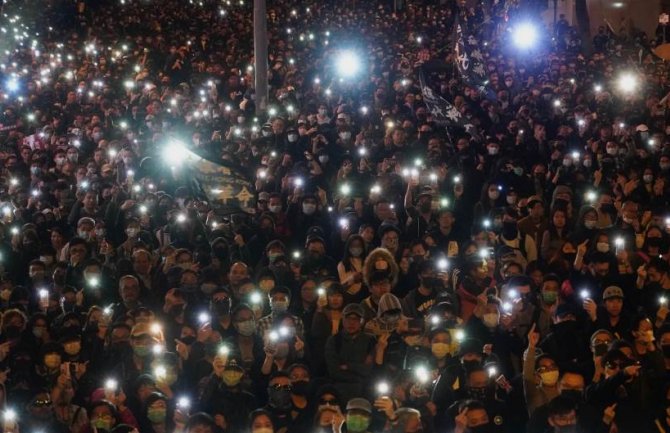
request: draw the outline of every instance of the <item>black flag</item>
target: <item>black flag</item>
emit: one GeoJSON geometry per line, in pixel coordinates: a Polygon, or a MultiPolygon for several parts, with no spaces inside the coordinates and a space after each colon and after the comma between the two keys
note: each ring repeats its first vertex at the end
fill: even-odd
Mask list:
{"type": "Polygon", "coordinates": [[[426,84],[423,72],[419,72],[420,83],[423,99],[428,109],[431,113],[434,121],[439,124],[455,126],[460,127],[473,136],[477,136],[478,132],[477,127],[467,118],[452,104],[444,98],[436,93],[426,84]]]}
{"type": "Polygon", "coordinates": [[[196,156],[190,159],[188,170],[191,174],[195,192],[206,198],[211,208],[218,214],[227,214],[240,212],[255,213],[256,199],[254,184],[244,173],[243,169],[230,164],[213,162],[203,158],[196,156]]]}
{"type": "Polygon", "coordinates": [[[456,44],[455,49],[457,66],[464,82],[468,85],[476,88],[485,98],[495,100],[496,96],[492,90],[487,88],[488,82],[486,71],[485,60],[480,48],[479,43],[474,35],[464,32],[461,24],[456,22],[456,44]]]}

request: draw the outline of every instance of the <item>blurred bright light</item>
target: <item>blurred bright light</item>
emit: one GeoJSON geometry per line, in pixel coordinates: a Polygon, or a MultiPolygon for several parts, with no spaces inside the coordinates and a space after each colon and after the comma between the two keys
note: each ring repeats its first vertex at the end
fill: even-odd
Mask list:
{"type": "Polygon", "coordinates": [[[618,79],[617,81],[619,89],[623,92],[628,93],[635,91],[638,85],[638,80],[633,74],[629,73],[623,73],[618,79]]]}
{"type": "Polygon", "coordinates": [[[6,90],[9,92],[16,92],[19,88],[19,84],[18,80],[15,77],[9,78],[6,83],[6,90]]]}
{"type": "Polygon", "coordinates": [[[177,166],[184,162],[184,160],[189,156],[189,152],[185,145],[181,142],[176,140],[171,140],[165,147],[163,155],[164,160],[171,166],[177,166]]]}
{"type": "Polygon", "coordinates": [[[513,29],[513,41],[515,45],[519,48],[524,49],[532,48],[535,44],[538,38],[538,31],[535,25],[529,22],[525,22],[518,25],[513,29]]]}
{"type": "Polygon", "coordinates": [[[350,77],[355,76],[359,72],[361,68],[361,64],[360,60],[358,56],[355,52],[349,50],[345,50],[340,53],[336,59],[336,65],[338,74],[343,77],[350,77]]]}

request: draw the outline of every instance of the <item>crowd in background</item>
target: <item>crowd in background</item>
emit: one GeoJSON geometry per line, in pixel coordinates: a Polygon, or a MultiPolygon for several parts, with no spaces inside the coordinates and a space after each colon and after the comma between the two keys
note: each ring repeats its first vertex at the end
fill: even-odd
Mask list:
{"type": "MultiPolygon", "coordinates": [[[[0,404],[4,432],[275,433],[663,432],[670,431],[670,249],[670,111],[668,67],[650,51],[665,38],[664,24],[650,37],[638,31],[617,34],[604,25],[590,41],[561,16],[555,26],[545,27],[537,15],[539,2],[483,1],[471,7],[462,2],[268,1],[270,105],[258,114],[254,90],[253,15],[251,0],[181,1],[120,0],[81,2],[4,1],[0,45],[0,404]],[[214,209],[181,168],[165,161],[172,142],[245,174],[255,186],[253,214],[214,209]],[[455,24],[478,39],[486,75],[486,90],[466,82],[456,66],[455,24]],[[419,75],[475,129],[439,122],[424,101],[419,75]],[[514,43],[514,25],[527,20],[542,28],[537,43],[521,51],[514,43]],[[343,48],[360,55],[361,71],[345,78],[335,61],[343,48]]],[[[250,201],[225,183],[224,200],[250,201]]]]}

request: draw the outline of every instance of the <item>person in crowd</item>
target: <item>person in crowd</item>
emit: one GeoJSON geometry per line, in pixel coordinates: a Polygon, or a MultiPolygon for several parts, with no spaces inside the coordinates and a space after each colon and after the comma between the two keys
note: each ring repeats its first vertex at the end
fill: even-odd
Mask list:
{"type": "Polygon", "coordinates": [[[250,1],[146,2],[9,2],[2,4],[0,66],[0,408],[4,431],[205,433],[524,432],[661,432],[669,430],[670,347],[670,134],[668,66],[655,55],[656,46],[668,40],[664,14],[655,33],[646,34],[637,27],[601,28],[592,36],[565,16],[546,24],[538,2],[371,1],[359,2],[272,0],[267,1],[267,59],[251,51],[256,22],[250,1]],[[535,40],[518,35],[522,23],[535,25],[535,40]],[[255,79],[267,60],[267,94],[255,79]]]}

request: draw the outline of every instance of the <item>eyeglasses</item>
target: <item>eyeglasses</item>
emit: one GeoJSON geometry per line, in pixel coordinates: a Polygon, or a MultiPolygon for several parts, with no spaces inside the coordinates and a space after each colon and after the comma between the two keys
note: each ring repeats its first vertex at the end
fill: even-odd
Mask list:
{"type": "Polygon", "coordinates": [[[32,406],[37,408],[44,407],[49,407],[52,405],[52,401],[50,400],[36,400],[32,402],[32,406]]]}
{"type": "Polygon", "coordinates": [[[320,405],[321,404],[324,405],[328,404],[329,405],[337,405],[337,400],[335,399],[325,399],[323,398],[319,400],[320,405]]]}
{"type": "Polygon", "coordinates": [[[293,388],[289,385],[274,384],[276,385],[270,385],[269,389],[274,390],[282,390],[291,391],[292,389],[293,388]]]}
{"type": "Polygon", "coordinates": [[[554,371],[558,370],[557,369],[557,368],[553,366],[543,366],[545,367],[540,367],[536,370],[540,373],[554,371]]]}

